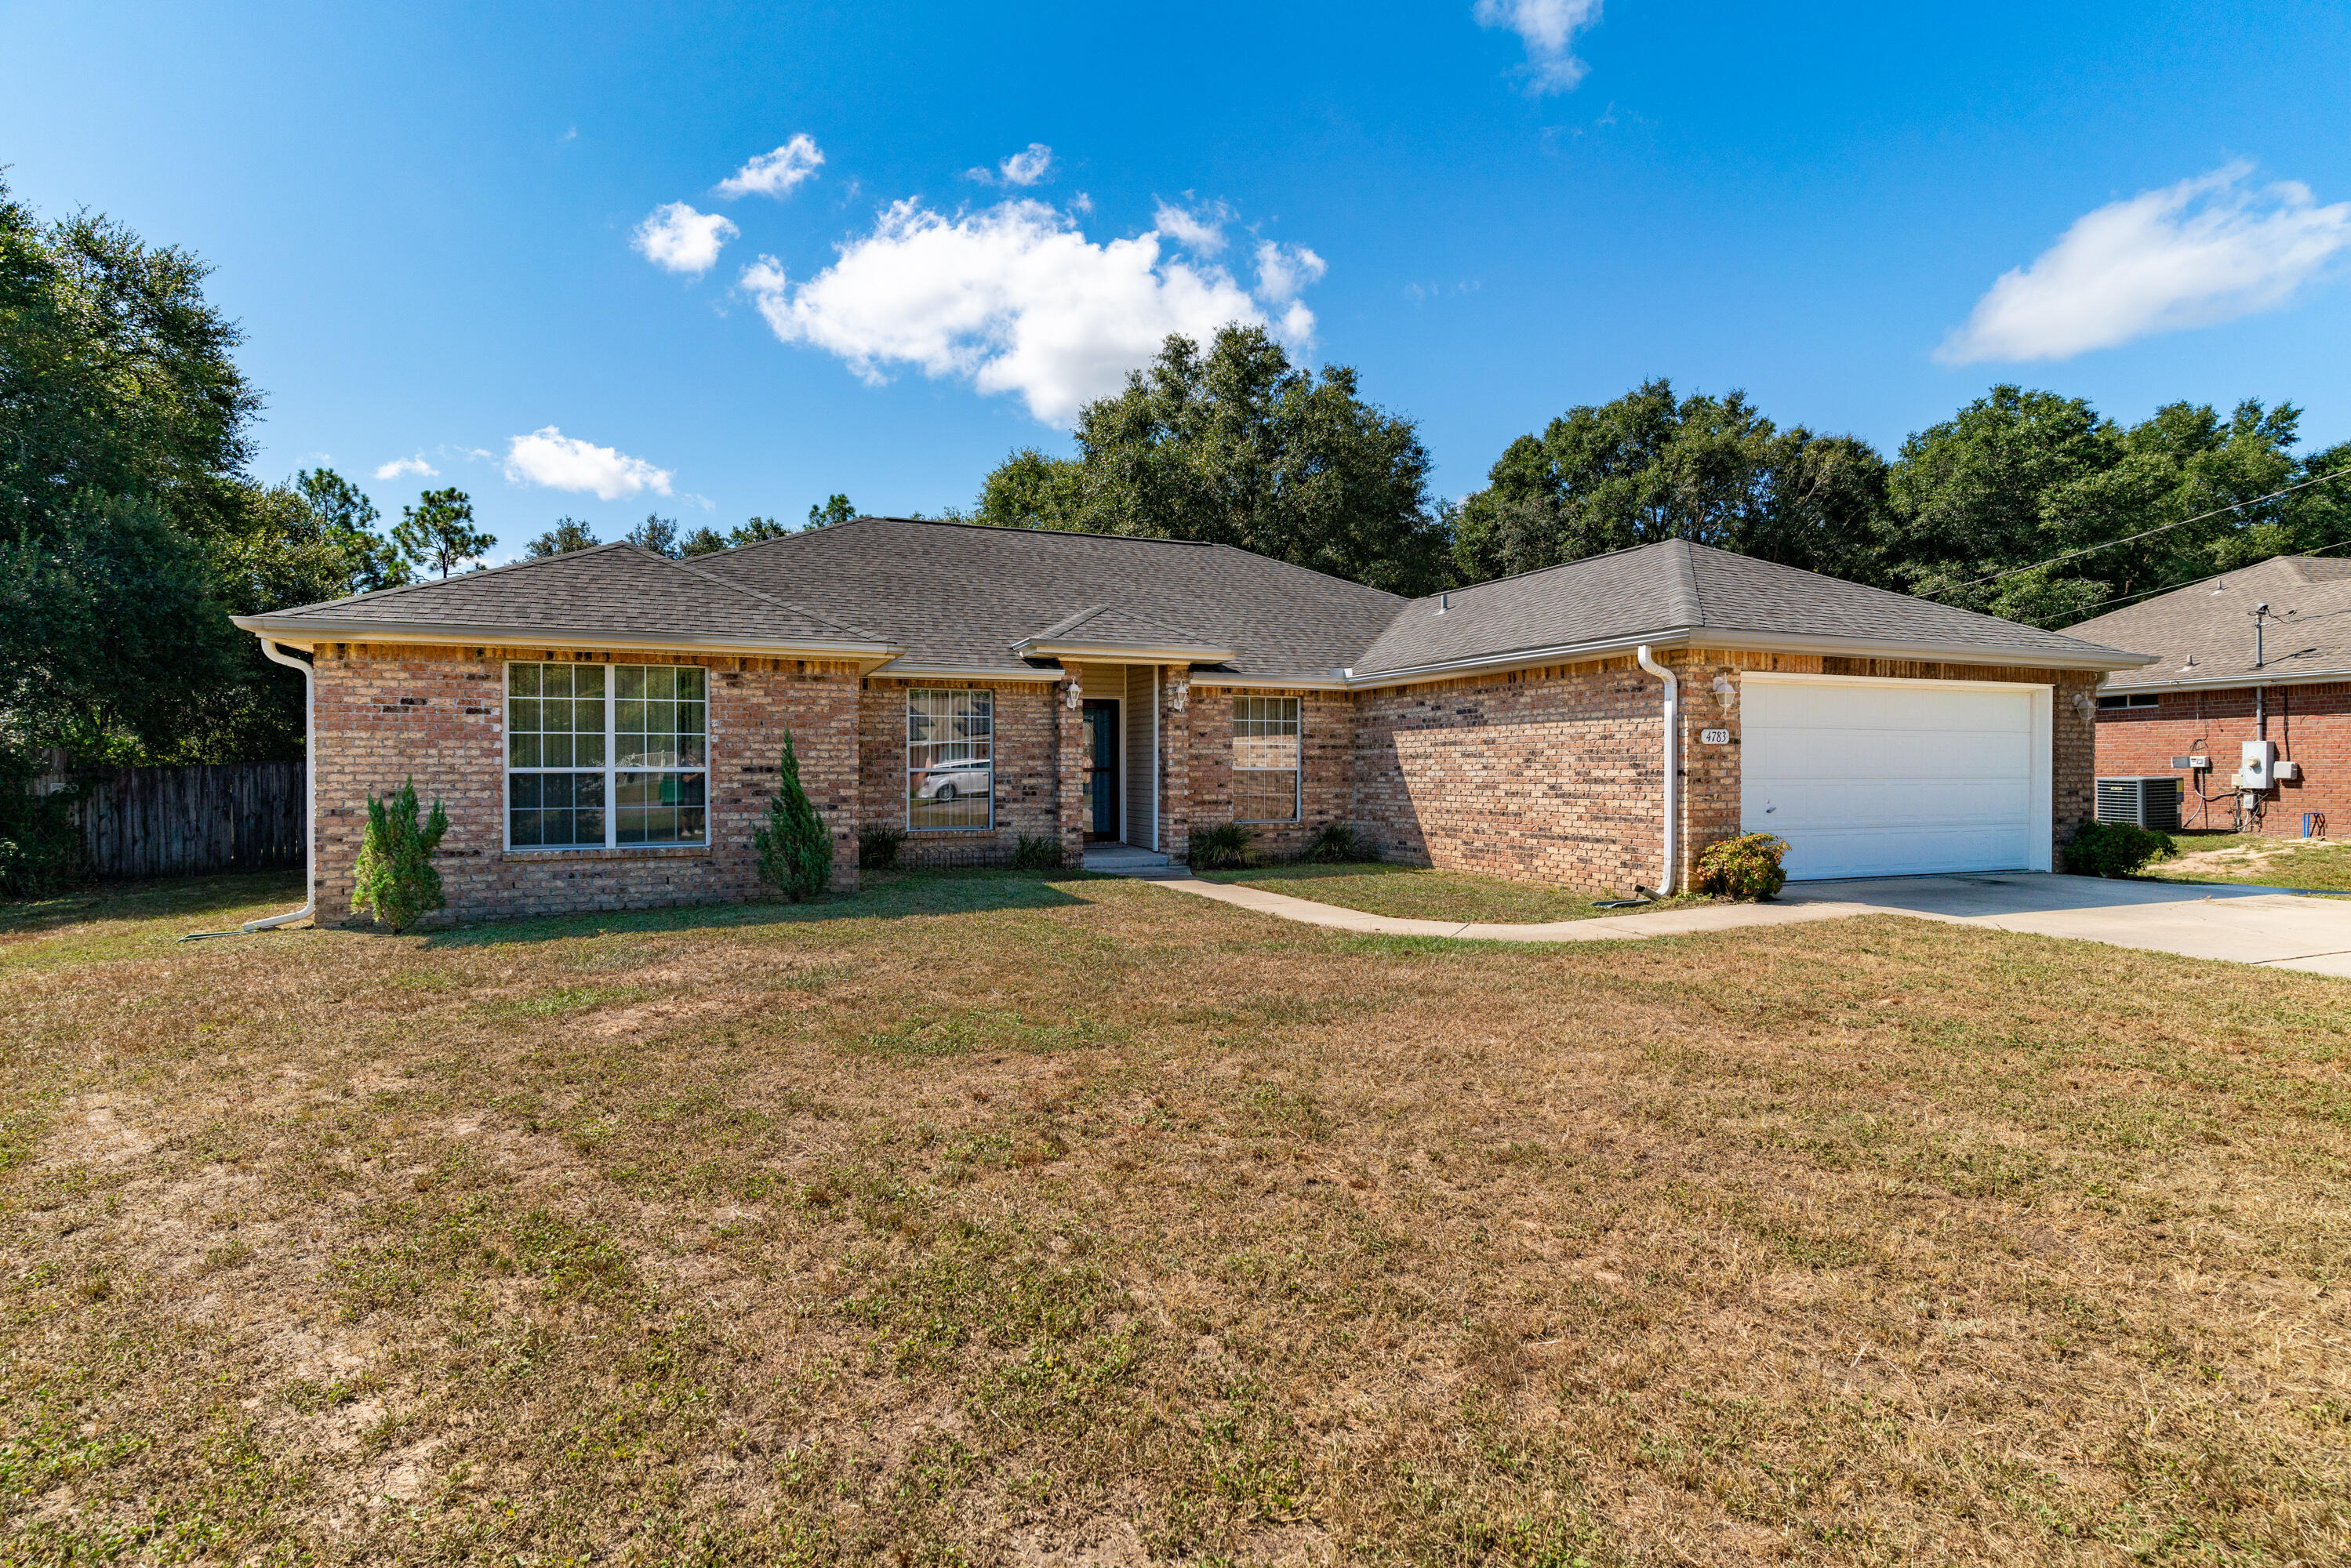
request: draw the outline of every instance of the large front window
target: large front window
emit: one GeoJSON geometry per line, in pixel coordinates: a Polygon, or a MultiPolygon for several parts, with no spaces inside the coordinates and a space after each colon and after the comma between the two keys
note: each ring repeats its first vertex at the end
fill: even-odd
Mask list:
{"type": "Polygon", "coordinates": [[[1294,697],[1237,696],[1233,700],[1233,794],[1235,821],[1246,822],[1283,822],[1298,821],[1300,766],[1300,700],[1294,697]]]}
{"type": "Polygon", "coordinates": [[[698,844],[707,842],[706,774],[706,674],[699,666],[514,664],[508,668],[508,843],[517,849],[698,844]]]}
{"type": "Polygon", "coordinates": [[[992,825],[992,693],[987,690],[915,690],[908,692],[907,727],[908,824],[911,829],[987,829],[992,825]]]}

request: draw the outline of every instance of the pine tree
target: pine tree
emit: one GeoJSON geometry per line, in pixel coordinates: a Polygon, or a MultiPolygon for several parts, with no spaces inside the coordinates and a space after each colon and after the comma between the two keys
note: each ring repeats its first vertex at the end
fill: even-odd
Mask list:
{"type": "Polygon", "coordinates": [[[787,729],[782,746],[779,787],[770,804],[767,824],[754,831],[761,880],[781,889],[791,902],[799,903],[819,896],[829,884],[833,851],[826,826],[801,783],[792,734],[787,729]]]}
{"type": "Polygon", "coordinates": [[[410,778],[396,793],[383,800],[370,799],[368,824],[354,870],[353,911],[367,913],[396,932],[405,931],[426,913],[444,907],[444,888],[431,858],[450,825],[444,806],[436,798],[423,824],[419,826],[419,801],[410,778]]]}

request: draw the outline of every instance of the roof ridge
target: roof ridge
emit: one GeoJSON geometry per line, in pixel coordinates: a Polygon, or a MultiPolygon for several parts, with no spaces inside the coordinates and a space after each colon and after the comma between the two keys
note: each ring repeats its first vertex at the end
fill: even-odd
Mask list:
{"type": "Polygon", "coordinates": [[[1665,558],[1668,564],[1667,602],[1677,620],[1684,625],[1697,626],[1704,623],[1703,602],[1698,585],[1692,541],[1679,537],[1663,541],[1665,558]]]}
{"type": "Polygon", "coordinates": [[[575,550],[563,551],[545,556],[528,556],[495,567],[484,567],[452,577],[424,578],[405,583],[266,612],[274,615],[289,615],[335,605],[345,605],[375,601],[434,588],[454,580],[469,580],[549,564],[570,558],[633,547],[628,540],[616,540],[575,550]]]}

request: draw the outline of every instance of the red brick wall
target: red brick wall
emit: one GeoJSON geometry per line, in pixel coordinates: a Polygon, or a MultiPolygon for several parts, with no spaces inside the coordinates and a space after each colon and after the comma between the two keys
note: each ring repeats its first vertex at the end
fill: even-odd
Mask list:
{"type": "MultiPolygon", "coordinates": [[[[1354,775],[1356,828],[1392,859],[1617,893],[1657,882],[1662,847],[1662,685],[1628,656],[1593,663],[1358,693],[1354,775]]],[[[1740,831],[1739,696],[1746,670],[1895,678],[2013,681],[2053,685],[2053,840],[2061,845],[2091,810],[2092,675],[2075,673],[1712,650],[1678,650],[1658,656],[1680,679],[1678,880],[1686,880],[1704,846],[1740,831]],[[1708,746],[1700,737],[1708,728],[1729,731],[1727,743],[1708,746]]]]}
{"type": "Polygon", "coordinates": [[[1354,814],[1353,779],[1355,707],[1353,694],[1270,686],[1230,687],[1196,685],[1190,690],[1186,770],[1190,792],[1188,834],[1233,821],[1233,698],[1243,696],[1290,696],[1300,699],[1301,779],[1299,821],[1290,823],[1249,823],[1253,852],[1269,860],[1297,859],[1325,825],[1350,821],[1354,814]]]}
{"type": "MultiPolygon", "coordinates": [[[[2183,826],[2225,828],[2233,821],[2233,800],[2200,803],[2193,793],[2197,779],[2170,765],[2173,756],[2210,754],[2215,766],[2201,780],[2204,793],[2230,796],[2229,779],[2239,766],[2241,743],[2263,737],[2256,719],[2252,687],[2219,691],[2159,693],[2157,707],[2097,710],[2095,730],[2096,776],[2171,775],[2182,779],[2189,791],[2183,801],[2183,826]]],[[[2259,831],[2272,836],[2298,837],[2304,812],[2324,812],[2329,833],[2351,832],[2351,683],[2265,687],[2267,737],[2277,745],[2279,757],[2300,763],[2303,778],[2270,791],[2259,831]]]]}
{"type": "Polygon", "coordinates": [[[742,899],[760,894],[751,835],[773,796],[783,730],[792,729],[803,783],[831,829],[835,846],[834,886],[854,887],[857,819],[854,666],[817,662],[597,653],[537,648],[326,644],[315,655],[319,921],[346,921],[368,801],[413,777],[422,800],[442,800],[451,822],[436,861],[448,906],[437,921],[742,899]],[[504,849],[505,665],[507,661],[696,664],[709,669],[710,837],[709,847],[509,852],[504,849]]]}
{"type": "Polygon", "coordinates": [[[857,701],[861,821],[904,828],[907,822],[906,693],[910,689],[991,689],[994,695],[995,826],[992,830],[934,830],[910,833],[900,852],[905,865],[993,864],[1008,860],[1019,836],[1058,834],[1059,727],[1054,686],[1043,682],[998,682],[873,676],[864,681],[857,701]]]}

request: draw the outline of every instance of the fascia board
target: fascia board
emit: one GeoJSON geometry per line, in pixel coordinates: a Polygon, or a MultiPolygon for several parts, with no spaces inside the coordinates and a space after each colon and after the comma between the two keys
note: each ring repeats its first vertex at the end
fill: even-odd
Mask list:
{"type": "Polygon", "coordinates": [[[1366,674],[1346,671],[1346,685],[1358,689],[1451,679],[1461,676],[1630,653],[1643,644],[1663,648],[1705,647],[1734,651],[1786,652],[1843,657],[1888,657],[2028,668],[2079,669],[2106,672],[2140,667],[2156,662],[2156,657],[2107,649],[2095,656],[1888,640],[1842,639],[1682,625],[1646,633],[1485,655],[1366,674]]]}
{"type": "Polygon", "coordinates": [[[233,624],[253,634],[307,647],[333,643],[380,643],[499,645],[623,650],[632,649],[750,653],[764,657],[806,656],[881,662],[903,651],[887,644],[862,641],[618,633],[556,628],[403,622],[342,623],[264,615],[231,617],[233,624]]]}
{"type": "Polygon", "coordinates": [[[1234,656],[1231,649],[1199,645],[1170,645],[1161,646],[1109,644],[1030,639],[1014,644],[1011,651],[1019,656],[1133,663],[1222,663],[1234,656]]]}
{"type": "Polygon", "coordinates": [[[2351,682],[2351,668],[2337,668],[2329,670],[2300,671],[2285,674],[2248,671],[2229,674],[2178,680],[2141,680],[2120,685],[2102,683],[2101,691],[2107,693],[2173,691],[2204,691],[2351,682]]]}

